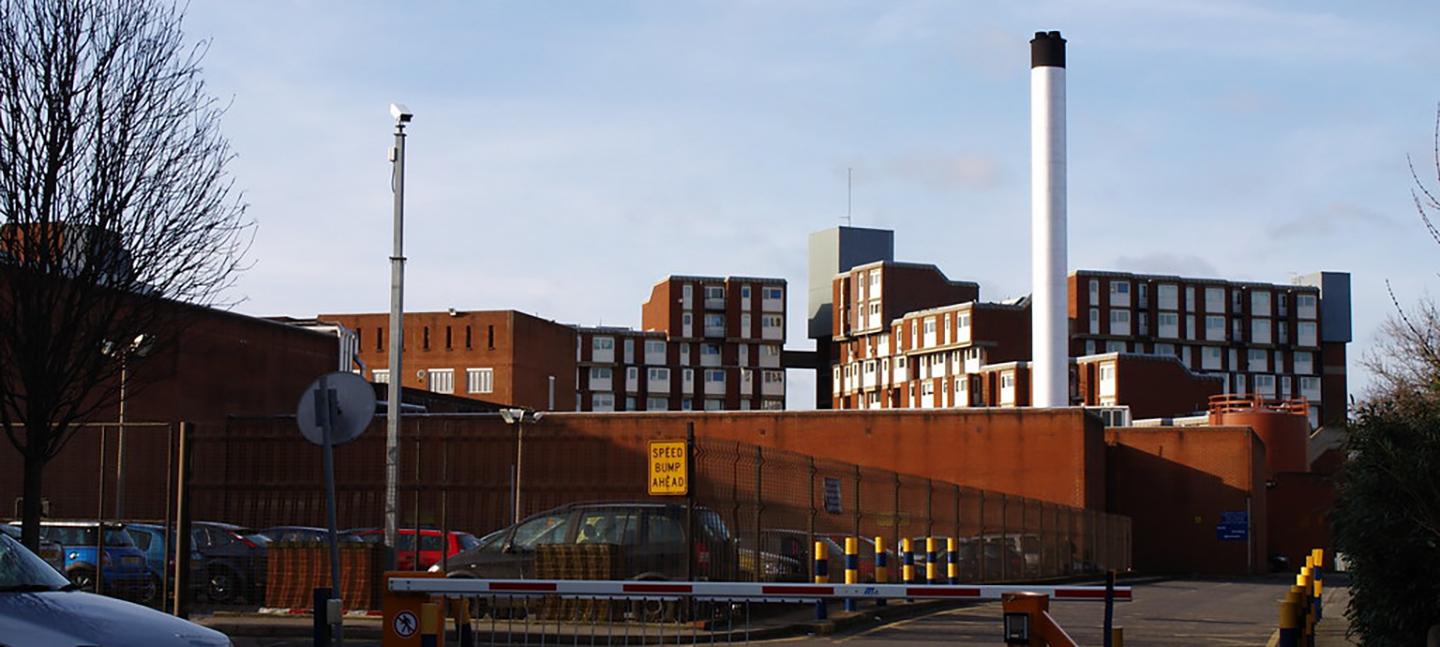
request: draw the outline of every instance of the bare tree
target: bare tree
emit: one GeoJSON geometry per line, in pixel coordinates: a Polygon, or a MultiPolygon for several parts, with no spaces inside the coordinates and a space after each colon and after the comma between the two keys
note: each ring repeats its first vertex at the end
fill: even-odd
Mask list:
{"type": "Polygon", "coordinates": [[[233,156],[218,127],[223,108],[206,92],[199,68],[204,45],[187,45],[181,29],[183,10],[152,0],[0,0],[0,221],[0,427],[23,458],[23,542],[37,547],[44,466],[64,448],[78,426],[114,406],[120,364],[109,350],[144,335],[158,348],[174,342],[190,305],[214,306],[236,277],[253,229],[225,168],[233,156]]]}

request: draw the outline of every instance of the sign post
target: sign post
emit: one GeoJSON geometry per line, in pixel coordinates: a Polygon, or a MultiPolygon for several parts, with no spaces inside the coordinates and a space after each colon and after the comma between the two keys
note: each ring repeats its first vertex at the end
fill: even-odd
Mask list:
{"type": "Polygon", "coordinates": [[[689,456],[687,440],[653,440],[648,443],[647,457],[649,465],[647,491],[650,496],[686,496],[689,492],[689,456]]]}
{"type": "MultiPolygon", "coordinates": [[[[329,553],[332,579],[330,595],[335,607],[339,607],[341,599],[341,579],[337,532],[336,498],[334,481],[333,446],[355,439],[362,433],[374,417],[376,402],[373,389],[364,379],[352,373],[336,372],[320,376],[302,395],[297,408],[297,423],[303,437],[322,447],[323,476],[326,493],[329,553]]],[[[343,629],[338,612],[330,625],[333,644],[339,647],[343,645],[343,629]]],[[[318,607],[313,611],[317,615],[329,612],[318,607]]]]}

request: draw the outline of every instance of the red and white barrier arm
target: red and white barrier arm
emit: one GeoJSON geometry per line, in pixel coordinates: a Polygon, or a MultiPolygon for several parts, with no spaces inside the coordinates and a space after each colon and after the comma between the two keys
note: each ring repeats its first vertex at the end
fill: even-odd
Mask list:
{"type": "MultiPolygon", "coordinates": [[[[490,580],[463,578],[398,578],[389,579],[389,590],[449,597],[547,595],[594,598],[666,598],[684,596],[721,599],[742,599],[766,601],[799,601],[823,598],[961,600],[998,600],[1006,593],[1028,592],[1049,595],[1052,601],[1105,601],[1105,586],[989,585],[813,584],[726,582],[692,582],[584,580],[490,580]]],[[[1114,590],[1115,601],[1126,602],[1132,599],[1132,587],[1118,585],[1114,590]]]]}

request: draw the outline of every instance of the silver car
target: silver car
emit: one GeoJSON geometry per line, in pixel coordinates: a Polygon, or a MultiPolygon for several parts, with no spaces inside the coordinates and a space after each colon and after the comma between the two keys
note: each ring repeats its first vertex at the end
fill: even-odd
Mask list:
{"type": "Polygon", "coordinates": [[[0,532],[0,640],[9,645],[42,646],[104,645],[116,647],[230,647],[233,643],[223,634],[133,603],[76,590],[66,578],[6,534],[0,532]]]}

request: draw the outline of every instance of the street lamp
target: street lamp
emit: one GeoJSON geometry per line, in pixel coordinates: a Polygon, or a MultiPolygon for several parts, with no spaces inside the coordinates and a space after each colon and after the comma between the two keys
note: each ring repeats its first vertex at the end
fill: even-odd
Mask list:
{"type": "Polygon", "coordinates": [[[405,140],[405,127],[413,118],[413,113],[403,105],[391,103],[390,112],[395,121],[394,144],[390,152],[392,168],[393,216],[393,251],[390,257],[391,271],[391,306],[389,318],[390,339],[388,356],[387,415],[385,465],[384,541],[387,546],[396,547],[398,520],[398,488],[399,431],[401,412],[401,392],[403,388],[402,354],[403,326],[403,290],[404,276],[403,231],[405,140]]]}
{"type": "Polygon", "coordinates": [[[521,519],[522,469],[523,463],[523,432],[525,423],[538,423],[543,417],[545,413],[519,408],[500,409],[501,418],[508,424],[515,425],[517,433],[513,506],[513,523],[518,523],[521,519]]]}
{"type": "Polygon", "coordinates": [[[141,334],[136,336],[127,344],[106,341],[102,347],[102,354],[115,358],[120,362],[120,370],[118,416],[117,457],[115,469],[115,477],[116,483],[114,513],[115,518],[124,518],[123,500],[124,490],[125,429],[126,407],[126,386],[128,375],[128,362],[131,357],[145,357],[151,350],[153,341],[148,335],[141,334]]]}

